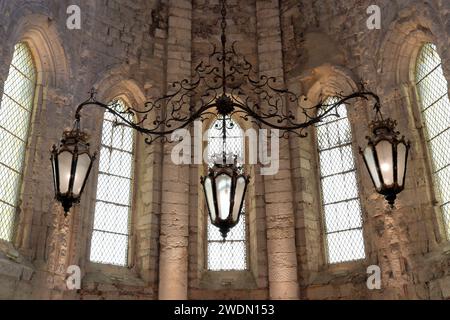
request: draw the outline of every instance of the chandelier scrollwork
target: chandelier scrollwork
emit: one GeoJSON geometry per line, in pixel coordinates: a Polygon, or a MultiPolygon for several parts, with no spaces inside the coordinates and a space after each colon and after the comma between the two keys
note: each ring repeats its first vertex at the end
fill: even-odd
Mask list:
{"type": "Polygon", "coordinates": [[[192,124],[195,120],[205,120],[224,115],[252,122],[259,127],[267,127],[280,130],[282,136],[286,137],[290,133],[300,137],[305,137],[307,128],[319,122],[327,116],[337,116],[337,107],[342,104],[348,104],[356,98],[373,99],[376,107],[380,107],[380,101],[377,95],[363,89],[348,96],[341,94],[335,94],[340,99],[332,104],[327,104],[322,101],[311,107],[302,106],[302,98],[285,88],[276,77],[259,74],[245,56],[238,53],[235,42],[227,47],[226,26],[226,1],[222,0],[221,37],[221,46],[213,45],[213,49],[208,58],[200,62],[194,70],[191,78],[173,82],[164,96],[146,102],[143,108],[130,107],[124,112],[118,112],[114,102],[108,105],[96,101],[94,91],[88,100],[80,105],[77,111],[77,118],[79,118],[81,109],[87,105],[95,105],[105,108],[117,117],[117,124],[129,126],[146,135],[146,141],[149,145],[159,138],[169,141],[169,136],[177,130],[185,128],[192,124]],[[125,117],[124,113],[132,114],[134,117],[125,117]],[[293,106],[296,115],[288,106],[293,106]]]}

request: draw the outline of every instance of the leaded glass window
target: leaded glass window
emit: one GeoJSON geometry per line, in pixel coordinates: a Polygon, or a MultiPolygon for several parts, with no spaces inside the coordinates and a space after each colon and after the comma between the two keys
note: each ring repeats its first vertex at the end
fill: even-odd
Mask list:
{"type": "Polygon", "coordinates": [[[437,192],[438,192],[441,202],[441,207],[445,223],[448,236],[450,237],[450,153],[449,149],[450,141],[450,104],[448,92],[448,83],[443,73],[442,62],[434,44],[428,43],[423,46],[420,51],[417,62],[416,71],[416,82],[421,102],[421,111],[426,130],[427,142],[431,153],[433,174],[437,192]]]}
{"type": "MultiPolygon", "coordinates": [[[[110,112],[105,112],[102,131],[102,138],[100,154],[99,170],[93,231],[91,245],[90,260],[97,263],[126,266],[128,258],[129,224],[132,202],[133,169],[134,147],[134,130],[128,127],[114,125],[115,118],[110,112]]],[[[125,111],[127,107],[124,101],[119,99],[116,106],[116,111],[125,111]]]]}
{"type": "Polygon", "coordinates": [[[16,213],[19,200],[26,148],[29,131],[31,117],[33,108],[36,83],[36,69],[30,49],[25,43],[18,43],[15,47],[7,78],[4,84],[3,94],[1,98],[0,113],[0,142],[2,146],[0,149],[0,239],[11,241],[13,234],[16,213]]]}
{"type": "MultiPolygon", "coordinates": [[[[365,259],[365,250],[362,223],[362,213],[356,173],[354,153],[352,147],[352,132],[345,105],[339,105],[338,110],[339,117],[328,117],[316,125],[320,166],[320,176],[322,195],[322,203],[328,262],[332,264],[357,260],[365,259]]],[[[336,98],[328,98],[327,105],[336,102],[336,98]]]]}
{"type": "MultiPolygon", "coordinates": [[[[207,249],[207,264],[208,270],[214,271],[237,270],[247,270],[247,230],[244,212],[242,212],[239,222],[235,227],[231,229],[225,241],[224,241],[217,227],[213,226],[208,215],[207,224],[207,240],[208,244],[207,249]]],[[[228,154],[232,153],[238,156],[238,159],[243,159],[244,153],[244,136],[243,131],[236,122],[229,119],[227,121],[227,133],[225,151],[228,154]]],[[[208,133],[208,157],[209,165],[212,166],[214,155],[222,154],[223,150],[222,124],[222,120],[218,119],[212,125],[208,133]]],[[[242,209],[245,211],[245,202],[242,209]]]]}

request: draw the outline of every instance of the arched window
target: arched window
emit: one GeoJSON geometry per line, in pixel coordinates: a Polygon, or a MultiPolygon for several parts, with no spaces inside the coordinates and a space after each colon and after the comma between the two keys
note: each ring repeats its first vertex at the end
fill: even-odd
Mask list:
{"type": "Polygon", "coordinates": [[[416,83],[421,102],[421,112],[425,126],[428,145],[431,153],[433,172],[436,189],[440,198],[442,211],[448,235],[450,238],[450,153],[449,149],[450,141],[450,104],[448,92],[448,84],[443,72],[442,63],[435,45],[428,43],[421,48],[417,61],[416,70],[416,83]]]}
{"type": "Polygon", "coordinates": [[[0,113],[0,141],[1,145],[0,152],[0,239],[11,241],[13,234],[16,212],[19,200],[27,141],[29,133],[30,123],[33,108],[36,83],[36,69],[30,49],[25,43],[19,43],[14,47],[14,52],[7,79],[4,84],[4,90],[1,98],[0,113]]]}
{"type": "MultiPolygon", "coordinates": [[[[208,216],[207,222],[207,256],[208,270],[214,271],[235,270],[247,270],[247,231],[245,214],[242,214],[239,222],[229,233],[224,242],[218,228],[212,225],[208,216]]],[[[231,153],[237,155],[239,159],[244,159],[244,136],[243,131],[236,122],[230,119],[227,122],[226,153],[231,153]]],[[[218,154],[222,154],[223,150],[222,123],[222,119],[218,119],[212,125],[208,133],[208,162],[211,167],[213,164],[213,157],[218,154]]],[[[243,206],[243,211],[245,211],[245,202],[243,206]]]]}
{"type": "MultiPolygon", "coordinates": [[[[134,144],[134,134],[132,128],[114,125],[115,118],[110,112],[105,112],[103,124],[96,201],[90,256],[92,262],[122,266],[127,266],[128,258],[130,216],[132,203],[134,144]]],[[[119,99],[115,110],[124,111],[128,108],[123,100],[119,99]]]]}
{"type": "MultiPolygon", "coordinates": [[[[316,126],[320,164],[320,176],[322,195],[322,206],[323,210],[328,262],[332,264],[363,259],[365,258],[365,250],[362,226],[362,213],[356,175],[355,160],[352,145],[352,132],[345,104],[338,107],[339,118],[329,117],[316,126]]],[[[327,104],[337,102],[336,98],[328,98],[327,104]]]]}

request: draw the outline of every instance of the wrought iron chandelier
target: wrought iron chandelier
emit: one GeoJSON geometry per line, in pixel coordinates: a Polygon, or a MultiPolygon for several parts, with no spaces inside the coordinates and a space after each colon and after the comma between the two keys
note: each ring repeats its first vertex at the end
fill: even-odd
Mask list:
{"type": "MultiPolygon", "coordinates": [[[[374,93],[363,89],[347,96],[336,94],[339,100],[331,104],[321,102],[312,107],[300,107],[300,97],[285,88],[279,86],[275,77],[259,75],[245,57],[237,53],[235,43],[227,46],[227,7],[226,0],[221,0],[221,45],[219,49],[215,46],[206,61],[202,61],[194,70],[192,78],[174,82],[166,95],[148,102],[140,109],[130,107],[124,111],[117,108],[117,103],[106,104],[95,100],[95,91],[92,91],[89,99],[79,105],[76,111],[74,128],[64,133],[59,147],[53,146],[52,159],[56,198],[63,205],[66,215],[74,204],[79,202],[95,158],[89,151],[87,136],[80,130],[81,110],[88,105],[102,108],[116,116],[116,125],[126,125],[146,136],[145,141],[149,145],[159,138],[164,142],[170,141],[168,137],[177,130],[188,127],[196,120],[217,119],[222,120],[223,141],[226,142],[227,119],[238,118],[244,121],[250,121],[259,127],[267,127],[280,130],[281,136],[285,138],[292,134],[299,137],[306,137],[308,128],[328,117],[339,117],[337,107],[343,104],[348,105],[355,99],[362,99],[373,102],[376,115],[375,121],[371,123],[372,133],[368,146],[363,153],[366,164],[377,192],[385,196],[389,203],[393,206],[397,194],[403,191],[409,146],[404,139],[398,139],[398,134],[395,130],[396,122],[390,119],[383,120],[380,109],[380,98],[374,93]],[[302,115],[302,120],[297,120],[293,112],[288,108],[287,104],[296,105],[302,115]]],[[[236,160],[226,163],[225,148],[223,154],[218,156],[214,165],[206,176],[201,178],[209,214],[212,224],[219,228],[224,238],[230,229],[238,223],[249,179],[241,167],[237,165],[236,160]]]]}

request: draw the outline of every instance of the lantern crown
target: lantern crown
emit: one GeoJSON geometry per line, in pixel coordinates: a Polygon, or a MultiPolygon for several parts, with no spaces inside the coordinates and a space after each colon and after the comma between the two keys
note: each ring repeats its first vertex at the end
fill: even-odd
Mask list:
{"type": "Polygon", "coordinates": [[[85,131],[83,131],[78,128],[68,128],[66,129],[65,129],[62,136],[61,143],[81,143],[86,145],[89,146],[88,139],[89,141],[90,136],[88,132],[84,130],[85,131]]]}
{"type": "Polygon", "coordinates": [[[390,118],[386,118],[388,119],[377,119],[373,121],[369,124],[370,131],[374,134],[378,134],[381,132],[387,132],[396,135],[399,133],[395,130],[398,124],[397,121],[390,118]]]}

